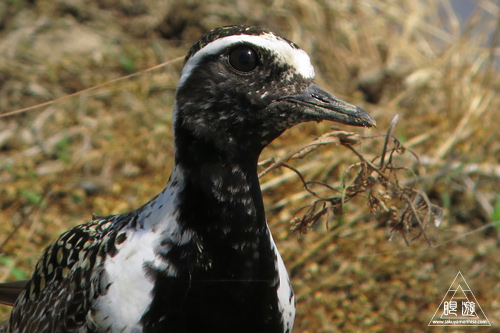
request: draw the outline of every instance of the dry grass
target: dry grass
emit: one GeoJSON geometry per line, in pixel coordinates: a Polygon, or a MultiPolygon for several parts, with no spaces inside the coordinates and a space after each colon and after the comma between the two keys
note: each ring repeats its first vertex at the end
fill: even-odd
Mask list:
{"type": "MultiPolygon", "coordinates": [[[[469,21],[460,22],[448,1],[237,1],[229,7],[223,1],[177,2],[111,0],[79,1],[16,0],[0,5],[0,114],[58,98],[184,55],[192,42],[204,31],[220,25],[238,23],[261,25],[284,35],[309,52],[316,66],[319,84],[343,98],[366,109],[378,122],[377,130],[359,130],[347,127],[332,132],[328,124],[303,124],[285,133],[262,154],[263,170],[274,161],[286,161],[297,151],[301,157],[286,162],[288,167],[271,169],[261,180],[269,222],[290,273],[298,298],[296,332],[327,332],[339,330],[424,330],[455,275],[461,271],[493,326],[500,325],[499,226],[493,222],[500,220],[500,159],[498,74],[499,6],[495,1],[478,1],[478,8],[469,21]],[[400,117],[390,136],[385,136],[396,113],[400,117]],[[306,154],[302,148],[312,143],[316,148],[306,154]],[[291,232],[292,227],[309,233],[291,232]]],[[[165,185],[173,161],[171,123],[174,91],[182,63],[177,63],[90,91],[71,98],[0,120],[0,281],[27,277],[44,246],[64,230],[90,219],[92,212],[101,215],[126,212],[147,201],[165,185]]],[[[9,310],[6,306],[1,312],[4,319],[9,310]]]]}

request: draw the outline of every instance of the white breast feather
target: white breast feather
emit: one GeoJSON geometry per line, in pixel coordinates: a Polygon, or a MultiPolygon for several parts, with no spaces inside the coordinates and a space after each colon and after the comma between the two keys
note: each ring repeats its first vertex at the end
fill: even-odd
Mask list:
{"type": "Polygon", "coordinates": [[[192,235],[188,232],[181,233],[177,221],[177,195],[184,185],[182,174],[179,169],[174,168],[171,179],[165,190],[153,201],[147,204],[145,209],[139,214],[138,223],[142,225],[135,229],[129,229],[126,233],[126,240],[118,248],[118,253],[113,257],[108,257],[103,265],[110,284],[107,293],[96,300],[95,309],[96,316],[91,319],[101,328],[112,328],[110,332],[118,332],[129,333],[142,331],[140,320],[151,304],[154,284],[150,277],[146,275],[145,264],[149,264],[174,276],[177,270],[159,256],[155,254],[155,250],[159,249],[161,241],[170,238],[173,243],[182,244],[189,240],[192,235]],[[170,185],[174,179],[177,185],[174,187],[170,185]]]}
{"type": "Polygon", "coordinates": [[[276,256],[277,260],[279,279],[279,286],[277,291],[278,297],[278,306],[282,315],[284,326],[284,331],[288,331],[291,332],[294,324],[295,312],[295,298],[294,294],[290,300],[290,295],[292,292],[292,290],[288,274],[286,268],[269,230],[269,232],[271,242],[271,246],[276,256]]]}

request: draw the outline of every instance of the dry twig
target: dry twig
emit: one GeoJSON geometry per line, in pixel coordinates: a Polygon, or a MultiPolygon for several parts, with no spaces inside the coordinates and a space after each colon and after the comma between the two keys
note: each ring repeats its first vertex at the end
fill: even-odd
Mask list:
{"type": "Polygon", "coordinates": [[[414,188],[416,182],[405,182],[411,185],[404,185],[399,180],[399,173],[408,171],[414,175],[412,167],[397,165],[393,156],[410,152],[414,157],[415,161],[419,164],[419,157],[414,153],[406,149],[400,141],[392,135],[398,120],[397,114],[392,121],[384,137],[382,152],[374,158],[370,159],[356,149],[355,145],[359,143],[361,139],[375,139],[379,137],[371,137],[363,138],[352,132],[336,131],[324,134],[313,141],[293,151],[279,159],[273,159],[261,162],[266,168],[260,175],[261,177],[276,168],[283,166],[293,171],[299,178],[304,188],[314,200],[311,204],[304,206],[297,211],[292,222],[292,230],[306,232],[315,226],[323,217],[328,218],[332,215],[343,215],[345,211],[345,204],[357,197],[364,197],[367,202],[371,212],[379,215],[391,229],[391,231],[400,233],[407,244],[423,236],[427,243],[432,246],[431,242],[425,233],[426,227],[436,216],[440,209],[433,205],[425,193],[414,188]],[[357,156],[360,162],[352,164],[345,170],[340,189],[332,185],[316,180],[307,180],[298,169],[288,164],[290,160],[302,158],[319,147],[331,143],[339,144],[347,148],[357,156]],[[348,182],[351,173],[355,173],[354,181],[348,182]],[[379,163],[374,163],[379,159],[379,163]],[[315,189],[319,187],[321,191],[315,189]]]}

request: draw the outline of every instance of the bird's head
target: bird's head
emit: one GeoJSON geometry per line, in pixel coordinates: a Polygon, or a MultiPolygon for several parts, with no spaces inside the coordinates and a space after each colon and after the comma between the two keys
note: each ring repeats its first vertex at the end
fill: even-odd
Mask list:
{"type": "Polygon", "coordinates": [[[229,26],[215,29],[201,37],[193,46],[186,57],[176,95],[175,128],[176,134],[182,132],[189,135],[192,140],[210,141],[220,149],[232,149],[232,144],[240,149],[244,146],[259,153],[264,147],[288,128],[301,122],[328,120],[349,125],[370,127],[375,125],[375,121],[362,109],[347,103],[319,88],[314,82],[315,72],[307,53],[291,42],[268,31],[253,27],[241,26],[229,26]]]}

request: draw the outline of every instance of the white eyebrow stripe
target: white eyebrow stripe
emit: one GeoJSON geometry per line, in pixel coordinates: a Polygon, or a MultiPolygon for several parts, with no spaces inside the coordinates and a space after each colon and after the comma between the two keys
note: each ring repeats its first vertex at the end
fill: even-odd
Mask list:
{"type": "Polygon", "coordinates": [[[301,75],[307,79],[313,79],[315,76],[314,68],[307,53],[303,50],[294,48],[286,41],[270,33],[257,36],[255,35],[240,35],[224,37],[216,40],[208,44],[192,56],[186,63],[182,71],[180,79],[178,84],[178,88],[182,86],[189,75],[202,59],[208,55],[217,54],[231,45],[236,43],[247,42],[266,49],[277,55],[279,61],[293,67],[296,71],[296,73],[301,75]]]}

